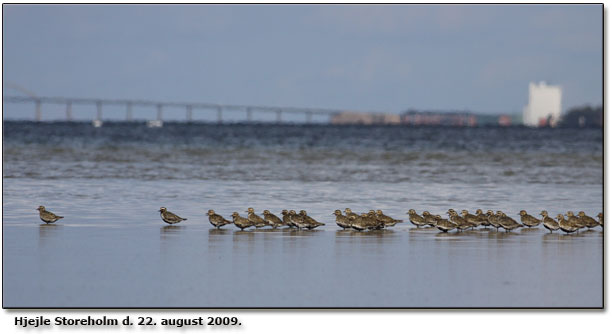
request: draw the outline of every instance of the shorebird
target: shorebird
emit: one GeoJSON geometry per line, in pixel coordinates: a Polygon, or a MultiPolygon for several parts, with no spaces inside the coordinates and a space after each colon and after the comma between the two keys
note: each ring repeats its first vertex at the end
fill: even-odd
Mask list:
{"type": "Polygon", "coordinates": [[[248,218],[253,224],[256,228],[259,228],[264,227],[269,225],[266,221],[256,214],[255,213],[253,208],[248,208],[246,212],[248,213],[248,218]]]}
{"type": "Polygon", "coordinates": [[[452,222],[446,219],[441,218],[440,214],[435,216],[437,220],[435,227],[445,233],[456,228],[458,226],[452,222]]]}
{"type": "Polygon", "coordinates": [[[422,216],[425,220],[426,225],[433,227],[435,227],[437,223],[438,220],[436,216],[433,215],[427,211],[423,211],[422,216]]]}
{"type": "Polygon", "coordinates": [[[455,224],[455,228],[456,228],[460,231],[462,231],[473,226],[472,224],[467,222],[464,218],[458,215],[455,211],[451,209],[451,210],[448,211],[449,219],[451,222],[455,224]]]}
{"type": "Polygon", "coordinates": [[[304,210],[300,210],[300,216],[302,216],[304,221],[306,225],[305,228],[311,230],[320,226],[326,225],[323,223],[319,222],[307,215],[307,212],[304,210]]]}
{"type": "Polygon", "coordinates": [[[517,222],[512,218],[502,213],[502,215],[499,221],[500,226],[506,230],[506,232],[510,231],[517,228],[522,227],[523,225],[517,222]]]}
{"type": "Polygon", "coordinates": [[[376,219],[383,222],[385,226],[393,226],[397,224],[398,223],[402,223],[403,221],[404,220],[395,219],[391,217],[384,214],[383,214],[382,210],[376,210],[376,219]]]}
{"type": "Polygon", "coordinates": [[[410,222],[416,226],[418,228],[427,224],[424,218],[418,215],[414,209],[410,209],[407,213],[409,214],[409,218],[410,222]]]}
{"type": "Polygon", "coordinates": [[[307,228],[308,224],[309,223],[305,222],[304,217],[296,213],[295,210],[290,210],[289,213],[290,218],[293,224],[299,229],[307,228]]]}
{"type": "Polygon", "coordinates": [[[233,212],[232,216],[234,225],[241,229],[242,230],[249,227],[254,226],[254,223],[247,218],[241,217],[237,212],[233,212]]]}
{"type": "Polygon", "coordinates": [[[214,210],[210,209],[209,211],[208,209],[207,216],[209,217],[209,221],[214,227],[219,228],[225,225],[230,224],[233,222],[228,220],[227,220],[220,215],[216,214],[214,210]]]}
{"type": "Polygon", "coordinates": [[[345,210],[344,210],[347,217],[352,218],[356,218],[360,215],[356,215],[358,214],[352,212],[350,208],[345,208],[345,210]]]}
{"type": "Polygon", "coordinates": [[[184,220],[188,220],[186,218],[182,218],[177,215],[170,212],[164,207],[161,207],[159,211],[161,216],[162,220],[168,224],[175,224],[179,223],[184,220]]]}
{"type": "Polygon", "coordinates": [[[282,219],[284,224],[291,228],[297,227],[293,222],[291,218],[291,215],[288,210],[284,209],[281,213],[282,213],[282,219]]]}
{"type": "Polygon", "coordinates": [[[359,218],[361,219],[361,220],[365,225],[367,229],[371,230],[384,228],[384,222],[376,220],[375,213],[362,213],[359,218]]]}
{"type": "Polygon", "coordinates": [[[44,206],[40,206],[36,209],[39,211],[39,216],[41,220],[47,224],[51,223],[55,223],[58,220],[64,218],[63,216],[58,216],[51,212],[46,210],[44,206]]]}
{"type": "Polygon", "coordinates": [[[274,229],[280,226],[286,225],[280,218],[273,214],[268,210],[264,210],[263,213],[264,217],[263,219],[274,229]]]}
{"type": "MultiPolygon", "coordinates": [[[[366,221],[370,230],[378,229],[382,229],[386,227],[386,225],[384,221],[380,219],[379,218],[375,210],[370,210],[368,214],[366,214],[367,218],[366,221]]],[[[392,225],[388,225],[391,226],[396,225],[393,222],[392,225]]]]}
{"type": "Polygon", "coordinates": [[[585,211],[580,211],[578,214],[578,215],[582,221],[583,225],[587,227],[589,229],[599,226],[599,222],[594,219],[591,217],[587,216],[584,212],[585,211]]]}
{"type": "Polygon", "coordinates": [[[544,209],[541,213],[542,217],[543,215],[542,222],[543,226],[552,232],[558,230],[559,228],[559,224],[552,218],[548,216],[548,212],[544,209]]]}
{"type": "Polygon", "coordinates": [[[378,220],[377,217],[375,210],[369,210],[368,213],[366,213],[367,216],[375,220],[378,220]]]}
{"type": "Polygon", "coordinates": [[[557,216],[559,228],[564,232],[569,233],[567,234],[572,233],[577,231],[578,227],[567,220],[565,220],[563,214],[558,214],[557,216]]]}
{"type": "Polygon", "coordinates": [[[480,225],[485,226],[489,226],[491,225],[488,220],[488,216],[486,214],[485,215],[481,209],[477,209],[475,213],[476,213],[476,215],[480,221],[480,225]]]}
{"type": "Polygon", "coordinates": [[[584,228],[585,226],[582,220],[578,217],[574,215],[572,211],[568,211],[567,214],[567,221],[571,224],[578,228],[576,229],[584,228]]]}
{"type": "Polygon", "coordinates": [[[490,225],[496,228],[497,232],[501,226],[499,223],[499,219],[501,216],[501,211],[497,211],[497,214],[492,211],[493,210],[488,210],[487,213],[487,219],[490,225]]]}
{"type": "Polygon", "coordinates": [[[599,224],[602,228],[604,227],[604,223],[603,214],[600,212],[597,216],[599,220],[599,224]]]}
{"type": "Polygon", "coordinates": [[[352,227],[351,226],[350,219],[346,216],[342,215],[342,214],[341,210],[335,210],[333,214],[334,215],[336,216],[336,224],[342,228],[344,229],[352,227]]]}
{"type": "Polygon", "coordinates": [[[469,213],[467,210],[462,210],[461,212],[464,218],[468,224],[472,225],[472,228],[478,227],[480,224],[480,220],[476,215],[470,214],[469,213]]]}
{"type": "Polygon", "coordinates": [[[541,222],[540,220],[528,214],[525,210],[521,210],[519,214],[520,214],[522,224],[528,227],[528,228],[537,227],[541,222]]]}
{"type": "Polygon", "coordinates": [[[362,216],[358,216],[353,218],[349,218],[351,225],[352,228],[359,231],[364,231],[362,230],[368,229],[368,223],[366,219],[363,218],[367,218],[367,215],[363,214],[362,216]]]}

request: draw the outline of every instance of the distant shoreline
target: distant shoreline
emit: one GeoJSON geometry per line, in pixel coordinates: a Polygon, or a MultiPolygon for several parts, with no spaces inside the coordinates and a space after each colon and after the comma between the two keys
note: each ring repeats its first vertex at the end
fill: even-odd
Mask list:
{"type": "MultiPolygon", "coordinates": [[[[354,127],[373,128],[380,127],[399,128],[403,127],[408,128],[460,128],[473,129],[480,128],[489,129],[494,128],[499,129],[510,128],[519,128],[544,130],[557,129],[603,129],[603,127],[594,126],[574,127],[531,127],[520,124],[507,125],[487,124],[470,126],[448,125],[431,125],[423,124],[419,125],[405,124],[362,124],[358,123],[346,124],[334,124],[327,122],[297,122],[285,121],[281,122],[267,121],[249,121],[251,122],[239,121],[235,122],[227,121],[220,123],[213,121],[196,120],[192,121],[171,120],[165,121],[164,119],[163,124],[165,126],[169,125],[174,126],[178,125],[185,126],[254,126],[252,125],[273,127],[284,126],[317,127],[354,127]]],[[[60,124],[65,125],[69,124],[78,125],[91,125],[92,120],[73,120],[69,121],[63,120],[45,120],[41,121],[10,119],[3,119],[3,124],[32,124],[45,125],[60,124]]],[[[121,125],[147,126],[147,123],[151,120],[141,119],[128,121],[124,120],[114,120],[103,120],[104,126],[121,125]]]]}

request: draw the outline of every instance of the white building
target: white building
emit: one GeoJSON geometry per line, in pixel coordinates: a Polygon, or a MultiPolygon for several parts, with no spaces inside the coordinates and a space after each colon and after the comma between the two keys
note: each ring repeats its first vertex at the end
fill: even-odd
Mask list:
{"type": "Polygon", "coordinates": [[[523,111],[523,124],[527,126],[544,126],[549,125],[553,126],[560,120],[561,114],[561,104],[562,90],[560,86],[550,86],[543,82],[538,83],[529,83],[529,102],[523,111]]]}

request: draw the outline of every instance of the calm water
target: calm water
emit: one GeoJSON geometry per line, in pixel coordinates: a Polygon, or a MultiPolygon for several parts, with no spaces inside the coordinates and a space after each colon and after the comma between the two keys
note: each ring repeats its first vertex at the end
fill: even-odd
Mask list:
{"type": "Polygon", "coordinates": [[[3,144],[3,307],[173,307],[248,307],[355,306],[442,307],[537,306],[602,307],[602,255],[603,233],[600,228],[568,236],[538,228],[505,233],[489,229],[443,234],[434,229],[418,229],[407,223],[382,231],[363,232],[343,231],[334,224],[333,209],[350,207],[359,212],[378,207],[394,217],[405,219],[410,208],[443,214],[448,209],[499,209],[516,218],[522,208],[535,215],[543,208],[554,214],[579,209],[593,216],[602,211],[603,135],[601,130],[475,129],[375,127],[212,125],[167,124],[159,130],[121,122],[96,129],[87,124],[44,124],[5,122],[3,144]],[[234,211],[244,212],[249,205],[258,210],[304,209],[327,226],[314,231],[276,230],[239,231],[232,226],[213,230],[204,213],[210,208],[227,217],[234,211]],[[160,205],[190,220],[175,226],[168,226],[158,218],[160,205]],[[66,218],[53,225],[42,225],[35,207],[42,205],[66,218]]]}

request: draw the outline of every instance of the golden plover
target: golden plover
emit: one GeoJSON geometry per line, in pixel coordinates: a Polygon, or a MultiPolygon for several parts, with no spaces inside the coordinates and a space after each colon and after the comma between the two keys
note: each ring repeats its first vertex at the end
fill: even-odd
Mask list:
{"type": "Polygon", "coordinates": [[[580,211],[578,214],[578,215],[582,221],[583,225],[589,229],[599,226],[599,222],[594,219],[593,218],[586,215],[584,211],[580,211]]]}
{"type": "Polygon", "coordinates": [[[345,215],[350,218],[356,218],[360,215],[355,214],[357,213],[351,212],[353,211],[349,208],[345,208],[345,215]]]}
{"type": "Polygon", "coordinates": [[[460,231],[473,227],[473,224],[467,222],[464,218],[460,216],[453,210],[449,210],[448,212],[449,218],[449,220],[455,224],[457,229],[460,231]]]}
{"type": "Polygon", "coordinates": [[[159,211],[161,216],[162,220],[168,224],[175,224],[179,223],[184,220],[188,220],[186,218],[182,218],[177,215],[170,212],[164,207],[161,207],[159,211]]]}
{"type": "Polygon", "coordinates": [[[422,216],[425,220],[425,224],[432,227],[435,227],[437,223],[438,219],[428,211],[423,211],[422,216]]]}
{"type": "Polygon", "coordinates": [[[523,225],[517,222],[512,218],[502,213],[502,215],[499,221],[500,226],[506,230],[506,232],[510,231],[517,228],[522,227],[523,225]]]}
{"type": "Polygon", "coordinates": [[[480,220],[478,217],[478,216],[471,214],[466,210],[462,210],[461,212],[463,216],[467,223],[471,225],[472,228],[478,227],[480,224],[480,220]]]}
{"type": "Polygon", "coordinates": [[[414,209],[410,209],[407,213],[408,213],[410,222],[419,228],[419,227],[427,225],[427,224],[424,218],[418,215],[414,209]]]}
{"type": "Polygon", "coordinates": [[[39,216],[41,220],[47,224],[51,223],[55,223],[58,220],[64,218],[63,216],[58,216],[51,212],[46,210],[44,206],[40,206],[36,209],[39,211],[39,216]]]}
{"type": "Polygon", "coordinates": [[[447,232],[452,230],[456,228],[457,226],[456,224],[446,219],[443,219],[440,215],[436,215],[437,222],[435,226],[437,228],[443,232],[447,232]]]}
{"type": "Polygon", "coordinates": [[[489,222],[488,217],[486,214],[485,215],[481,209],[477,209],[475,212],[476,215],[480,221],[480,225],[484,226],[486,226],[484,227],[492,225],[489,222]]]}
{"type": "MultiPolygon", "coordinates": [[[[366,216],[367,216],[366,221],[370,230],[378,229],[382,229],[386,226],[384,221],[380,219],[379,218],[375,210],[370,210],[366,216]]],[[[391,226],[395,225],[394,223],[393,225],[389,225],[391,226]]]]}
{"type": "Polygon", "coordinates": [[[319,222],[307,215],[307,213],[305,210],[301,210],[300,212],[300,216],[302,216],[306,225],[305,227],[310,230],[326,224],[319,222]]]}
{"type": "Polygon", "coordinates": [[[397,223],[401,223],[404,221],[402,220],[398,220],[384,214],[383,214],[382,210],[376,210],[376,217],[378,220],[383,222],[385,226],[393,226],[397,224],[397,223]]]}
{"type": "Polygon", "coordinates": [[[209,211],[208,209],[207,216],[209,217],[209,221],[214,227],[219,228],[225,225],[233,223],[232,222],[224,218],[220,215],[216,214],[214,210],[210,209],[209,211]]]}
{"type": "Polygon", "coordinates": [[[284,209],[281,213],[282,215],[282,219],[284,224],[291,228],[297,227],[293,222],[291,218],[291,215],[288,210],[284,209]]]}
{"type": "Polygon", "coordinates": [[[263,213],[264,218],[263,218],[272,228],[276,228],[280,226],[286,225],[280,218],[273,214],[268,210],[264,210],[263,213]]]}
{"type": "Polygon", "coordinates": [[[542,222],[538,219],[528,214],[527,214],[526,210],[521,210],[519,214],[520,214],[521,223],[529,228],[536,227],[542,222]]]}
{"type": "Polygon", "coordinates": [[[559,229],[559,224],[552,218],[548,216],[548,212],[544,209],[541,213],[542,217],[543,215],[542,222],[543,226],[547,229],[551,231],[551,233],[559,229]]]}
{"type": "Polygon", "coordinates": [[[599,224],[602,228],[604,227],[604,223],[603,214],[600,212],[597,216],[599,220],[599,224]]]}
{"type": "Polygon", "coordinates": [[[247,218],[241,217],[237,212],[233,212],[232,216],[234,225],[241,229],[242,230],[249,227],[254,226],[253,222],[251,221],[247,218]]]}
{"type": "Polygon", "coordinates": [[[336,224],[342,228],[344,229],[349,228],[351,227],[350,220],[348,217],[343,215],[341,210],[335,210],[333,214],[334,215],[336,216],[336,224]]]}
{"type": "Polygon", "coordinates": [[[363,223],[365,224],[366,228],[370,230],[379,229],[383,227],[384,227],[384,223],[377,221],[375,217],[373,215],[365,213],[362,213],[359,218],[360,218],[363,223]]]}
{"type": "Polygon", "coordinates": [[[578,227],[570,222],[564,218],[563,214],[558,214],[557,216],[559,228],[564,232],[569,234],[570,233],[576,232],[578,229],[578,227]]]}
{"type": "Polygon", "coordinates": [[[497,213],[493,213],[493,211],[492,210],[488,210],[487,213],[487,219],[490,225],[496,228],[497,232],[501,226],[499,223],[499,218],[501,217],[500,212],[501,211],[497,211],[497,213]]]}
{"type": "MultiPolygon", "coordinates": [[[[364,231],[362,230],[368,229],[368,224],[367,220],[363,219],[363,217],[361,216],[356,216],[358,217],[349,218],[351,225],[352,228],[359,231],[364,231]]],[[[366,216],[366,218],[368,217],[364,214],[363,216],[366,216]]]]}
{"type": "Polygon", "coordinates": [[[255,213],[253,208],[248,208],[247,212],[248,214],[248,219],[253,223],[256,228],[259,228],[264,227],[269,225],[266,221],[256,214],[255,213]]]}
{"type": "Polygon", "coordinates": [[[296,213],[295,210],[290,210],[289,213],[292,223],[299,229],[302,229],[307,227],[309,225],[307,224],[309,223],[305,222],[304,217],[296,213]]]}

